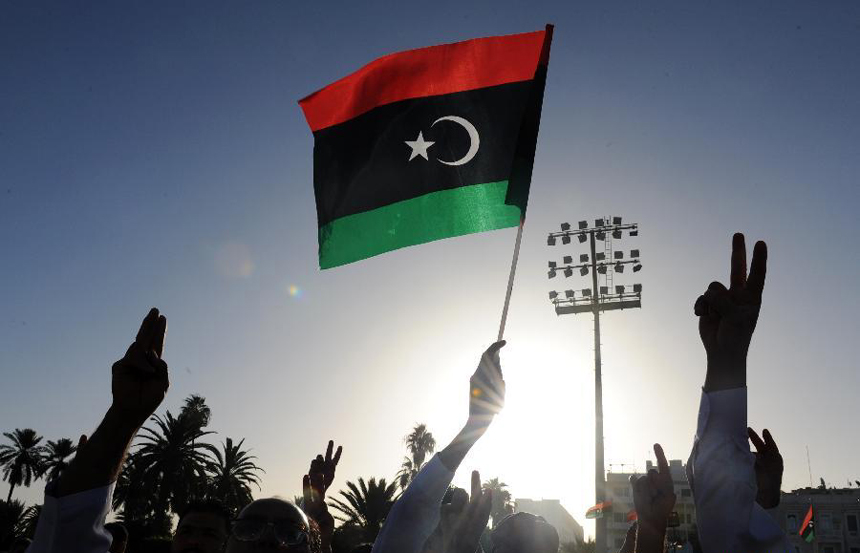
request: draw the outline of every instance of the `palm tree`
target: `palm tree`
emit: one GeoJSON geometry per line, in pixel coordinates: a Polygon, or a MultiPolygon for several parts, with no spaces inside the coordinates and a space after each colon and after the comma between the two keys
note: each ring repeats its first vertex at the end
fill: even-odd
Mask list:
{"type": "Polygon", "coordinates": [[[498,478],[493,478],[483,483],[483,490],[492,490],[492,507],[491,514],[493,527],[505,517],[513,512],[513,506],[511,500],[511,495],[507,489],[507,483],[500,482],[498,478]]]}
{"type": "Polygon", "coordinates": [[[174,512],[179,512],[193,497],[201,497],[207,480],[206,469],[212,461],[211,454],[215,451],[214,447],[207,443],[198,442],[199,439],[214,432],[204,431],[190,417],[175,417],[168,410],[163,418],[157,415],[151,417],[149,421],[155,423],[157,428],[143,427],[139,435],[141,443],[137,444],[131,460],[134,470],[153,499],[153,516],[159,523],[169,519],[171,507],[174,512]]]}
{"type": "Polygon", "coordinates": [[[66,459],[75,454],[77,448],[73,443],[71,439],[65,438],[61,438],[55,442],[50,440],[47,443],[45,450],[46,454],[44,458],[44,469],[48,476],[48,480],[52,480],[59,476],[68,465],[66,459]]]}
{"type": "Polygon", "coordinates": [[[210,462],[207,467],[210,477],[209,484],[211,489],[210,494],[219,500],[235,514],[253,500],[250,484],[256,485],[260,489],[260,480],[256,472],[263,470],[253,462],[257,457],[248,454],[248,450],[242,451],[243,440],[234,445],[232,439],[228,437],[222,445],[223,453],[217,449],[212,450],[215,460],[210,462]]]}
{"type": "Polygon", "coordinates": [[[424,464],[427,456],[435,451],[436,442],[431,432],[428,431],[426,425],[422,424],[416,424],[412,431],[403,439],[410,454],[405,457],[400,470],[396,477],[401,489],[405,489],[420,471],[424,464]]]}
{"type": "Polygon", "coordinates": [[[180,411],[180,417],[185,417],[200,429],[205,428],[209,424],[211,417],[211,410],[205,402],[205,397],[195,394],[191,394],[186,398],[183,406],[180,411]]]}
{"type": "Polygon", "coordinates": [[[42,504],[37,504],[31,506],[25,510],[19,524],[19,535],[30,539],[34,538],[38,520],[42,511],[42,504]]]}
{"type": "Polygon", "coordinates": [[[10,487],[6,502],[11,501],[13,491],[16,486],[22,485],[29,487],[33,480],[40,478],[43,473],[43,465],[44,447],[39,445],[42,439],[33,429],[26,428],[22,430],[18,429],[11,433],[2,433],[6,438],[12,442],[11,446],[6,444],[0,445],[0,465],[3,469],[3,479],[9,482],[10,487]]]}
{"type": "Polygon", "coordinates": [[[342,498],[330,500],[330,506],[340,513],[334,518],[348,525],[354,525],[362,529],[365,541],[373,542],[396,499],[397,485],[395,481],[389,484],[383,478],[378,480],[371,478],[367,482],[362,478],[358,478],[358,485],[350,481],[345,482],[348,490],[339,492],[342,498]]]}
{"type": "Polygon", "coordinates": [[[22,521],[25,512],[25,508],[22,502],[17,500],[5,501],[0,500],[0,547],[4,550],[9,547],[14,539],[20,536],[22,521]]]}

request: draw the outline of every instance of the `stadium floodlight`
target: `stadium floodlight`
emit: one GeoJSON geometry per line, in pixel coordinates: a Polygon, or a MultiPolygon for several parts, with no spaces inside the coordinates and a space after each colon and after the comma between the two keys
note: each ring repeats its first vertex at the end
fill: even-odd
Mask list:
{"type": "Polygon", "coordinates": [[[642,269],[642,265],[640,264],[635,264],[633,268],[633,272],[637,272],[641,270],[642,269]]]}
{"type": "Polygon", "coordinates": [[[565,245],[569,244],[571,240],[569,235],[566,235],[562,236],[562,244],[566,244],[565,245]]]}
{"type": "Polygon", "coordinates": [[[573,273],[572,269],[568,268],[564,269],[564,276],[567,277],[571,277],[573,273]]]}
{"type": "Polygon", "coordinates": [[[598,218],[600,219],[595,219],[595,227],[603,227],[605,222],[603,218],[598,218]]]}
{"type": "Polygon", "coordinates": [[[565,297],[569,299],[574,298],[574,291],[572,290],[565,290],[565,297]]]}
{"type": "Polygon", "coordinates": [[[634,229],[629,232],[629,236],[632,237],[634,237],[638,236],[638,229],[634,229]]]}
{"type": "Polygon", "coordinates": [[[616,217],[613,217],[613,225],[621,225],[622,223],[622,217],[618,216],[614,216],[616,217]]]}
{"type": "Polygon", "coordinates": [[[556,244],[556,240],[555,237],[551,236],[549,236],[547,240],[547,245],[549,246],[553,246],[556,244]]]}
{"type": "Polygon", "coordinates": [[[595,235],[596,239],[601,240],[605,240],[605,232],[597,232],[595,235]]]}
{"type": "Polygon", "coordinates": [[[556,299],[558,295],[558,292],[554,291],[550,291],[549,294],[549,299],[552,300],[556,299]]]}
{"type": "Polygon", "coordinates": [[[556,276],[556,270],[552,269],[548,271],[548,278],[555,278],[556,276]]]}
{"type": "Polygon", "coordinates": [[[578,224],[578,228],[581,229],[585,229],[589,226],[588,225],[587,221],[579,221],[578,224]]]}
{"type": "Polygon", "coordinates": [[[612,237],[615,239],[621,239],[622,237],[622,231],[620,230],[616,230],[612,232],[612,237]]]}
{"type": "Polygon", "coordinates": [[[587,239],[587,236],[584,234],[579,234],[578,236],[578,240],[580,243],[584,243],[587,239]]]}
{"type": "Polygon", "coordinates": [[[585,276],[588,275],[589,269],[588,271],[588,267],[581,267],[580,270],[580,274],[581,276],[585,276]]]}
{"type": "Polygon", "coordinates": [[[616,294],[624,294],[625,292],[625,286],[623,285],[617,285],[616,284],[615,289],[616,294]]]}
{"type": "Polygon", "coordinates": [[[630,257],[635,258],[641,257],[640,256],[640,250],[638,249],[634,249],[630,251],[630,257]]]}
{"type": "Polygon", "coordinates": [[[562,231],[566,231],[570,230],[571,227],[570,223],[565,222],[560,225],[560,227],[562,231]]]}
{"type": "Polygon", "coordinates": [[[553,261],[549,261],[548,263],[548,267],[551,269],[553,269],[557,267],[557,263],[553,261]]]}
{"type": "Polygon", "coordinates": [[[585,263],[589,261],[589,257],[588,254],[581,254],[579,258],[580,263],[585,263]]]}
{"type": "Polygon", "coordinates": [[[571,264],[572,262],[572,256],[564,256],[563,259],[563,263],[566,264],[571,264]]]}
{"type": "Polygon", "coordinates": [[[614,254],[614,258],[617,259],[623,259],[623,251],[615,251],[614,254]]]}
{"type": "Polygon", "coordinates": [[[607,269],[606,265],[599,265],[597,269],[598,273],[604,275],[602,274],[606,274],[607,270],[607,269]]]}
{"type": "Polygon", "coordinates": [[[606,252],[598,252],[595,257],[596,261],[604,261],[606,256],[605,253],[606,252]]]}
{"type": "Polygon", "coordinates": [[[634,284],[633,287],[633,291],[636,293],[641,293],[642,291],[642,284],[634,284]]]}
{"type": "Polygon", "coordinates": [[[601,286],[599,287],[600,295],[608,295],[609,290],[608,286],[601,286]]]}
{"type": "Polygon", "coordinates": [[[586,288],[582,290],[583,297],[584,296],[588,296],[589,298],[592,294],[592,290],[590,288],[586,288]]]}
{"type": "Polygon", "coordinates": [[[623,273],[624,269],[624,265],[623,264],[619,262],[620,263],[616,263],[614,268],[615,272],[619,273],[623,273]]]}

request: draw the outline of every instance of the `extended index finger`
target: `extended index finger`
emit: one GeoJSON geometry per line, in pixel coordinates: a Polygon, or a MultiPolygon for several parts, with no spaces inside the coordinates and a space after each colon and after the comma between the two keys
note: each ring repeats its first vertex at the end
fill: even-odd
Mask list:
{"type": "Polygon", "coordinates": [[[669,465],[666,458],[663,450],[660,444],[655,443],[653,447],[659,469],[659,474],[669,474],[669,465]]]}
{"type": "Polygon", "coordinates": [[[471,500],[476,501],[480,497],[481,491],[481,484],[479,471],[475,470],[476,471],[472,471],[471,480],[471,500]]]}
{"type": "Polygon", "coordinates": [[[750,440],[756,448],[757,452],[761,453],[765,451],[766,447],[764,442],[754,430],[750,427],[748,427],[748,436],[750,440]]]}
{"type": "Polygon", "coordinates": [[[327,463],[331,462],[332,458],[332,453],[334,444],[333,440],[329,440],[326,451],[325,456],[325,462],[327,463]]]}
{"type": "Polygon", "coordinates": [[[746,251],[744,235],[741,233],[734,233],[732,244],[730,290],[736,290],[743,289],[746,283],[747,277],[747,272],[746,251]]]}
{"type": "Polygon", "coordinates": [[[159,312],[157,308],[152,308],[144,318],[138,331],[135,340],[137,343],[145,348],[149,347],[151,342],[155,324],[158,318],[159,312]]]}

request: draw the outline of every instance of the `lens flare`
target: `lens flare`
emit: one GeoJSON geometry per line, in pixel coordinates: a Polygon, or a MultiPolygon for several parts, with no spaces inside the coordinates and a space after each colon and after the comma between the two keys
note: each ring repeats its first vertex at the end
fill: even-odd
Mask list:
{"type": "Polygon", "coordinates": [[[303,290],[296,285],[292,284],[288,286],[288,292],[291,298],[300,299],[303,295],[303,290]]]}

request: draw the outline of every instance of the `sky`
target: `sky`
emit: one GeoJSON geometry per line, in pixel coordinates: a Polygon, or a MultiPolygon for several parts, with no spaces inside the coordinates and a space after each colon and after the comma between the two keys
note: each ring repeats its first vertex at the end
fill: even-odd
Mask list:
{"type": "MultiPolygon", "coordinates": [[[[209,2],[83,3],[4,1],[0,5],[0,432],[31,426],[48,440],[91,432],[110,403],[110,365],[123,354],[148,308],[158,306],[170,321],[165,356],[171,368],[171,389],[159,412],[177,411],[187,394],[200,393],[211,407],[214,441],[244,438],[265,471],[257,497],[297,494],[309,461],[332,438],[345,448],[335,487],[360,477],[393,478],[406,452],[402,439],[417,422],[426,423],[443,447],[465,421],[467,382],[482,352],[497,336],[516,228],[434,242],[331,270],[318,270],[312,163],[313,139],[296,101],[382,55],[416,47],[555,27],[530,203],[502,353],[508,395],[505,410],[462,464],[454,482],[465,485],[471,469],[506,482],[514,497],[558,498],[591,533],[583,512],[594,503],[594,387],[591,315],[555,316],[546,292],[591,286],[586,278],[547,280],[547,261],[586,252],[578,245],[547,247],[546,236],[564,223],[615,215],[640,225],[640,235],[615,245],[642,251],[643,271],[618,277],[615,284],[643,283],[642,309],[608,313],[602,319],[606,469],[632,464],[642,471],[655,441],[673,458],[688,458],[705,368],[692,303],[713,279],[726,281],[732,232],[768,241],[770,255],[763,307],[749,359],[749,419],[754,428],[770,428],[785,458],[784,490],[824,480],[835,486],[860,478],[856,399],[860,381],[856,358],[860,221],[860,5],[853,2],[510,2],[209,2]]],[[[39,483],[14,495],[32,504],[42,496],[39,483]]]]}

